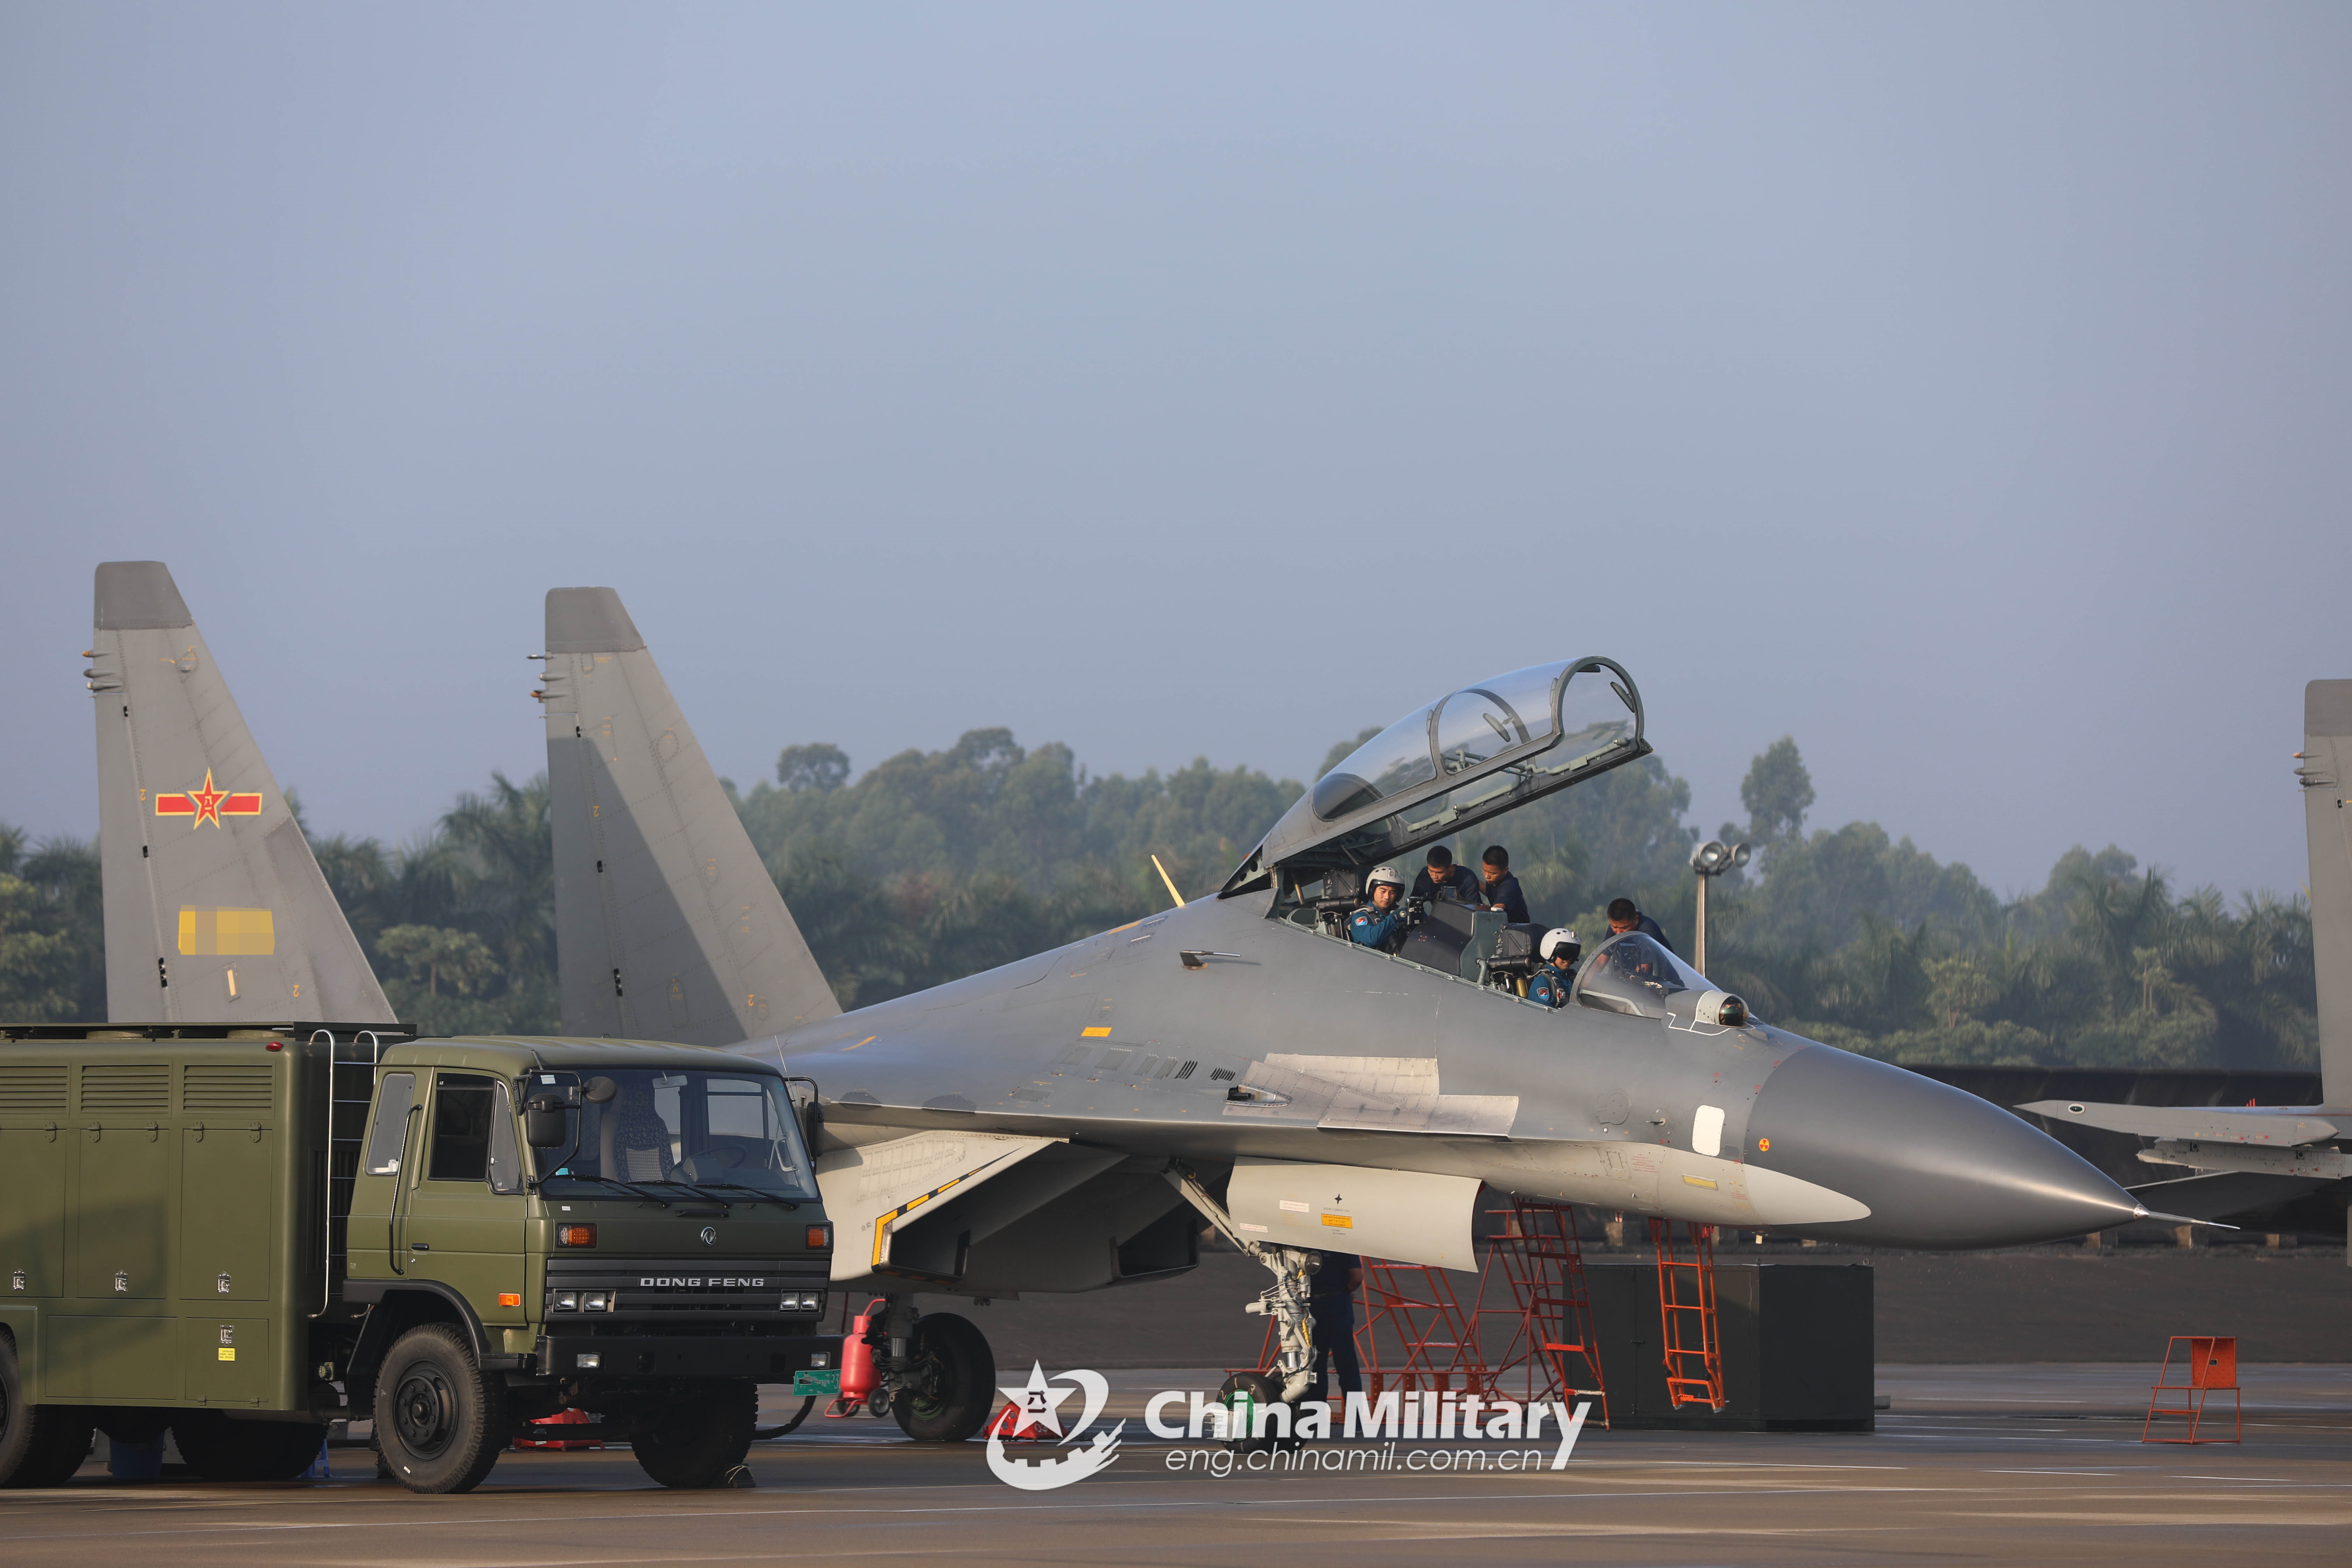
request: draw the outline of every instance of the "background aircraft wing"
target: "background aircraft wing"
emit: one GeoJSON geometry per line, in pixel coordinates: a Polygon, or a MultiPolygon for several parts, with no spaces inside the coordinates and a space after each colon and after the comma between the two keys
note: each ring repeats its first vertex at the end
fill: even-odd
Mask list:
{"type": "Polygon", "coordinates": [[[2021,1105],[2018,1109],[2062,1123],[2071,1122],[2149,1137],[2287,1147],[2320,1142],[2344,1135],[2352,1126],[2352,1114],[2309,1107],[2173,1107],[2047,1100],[2021,1105]]]}
{"type": "Polygon", "coordinates": [[[93,647],[86,679],[95,704],[109,1020],[122,1022],[313,1020],[388,1024],[395,1017],[164,563],[116,561],[96,568],[93,647]]]}
{"type": "Polygon", "coordinates": [[[544,709],[552,812],[561,1008],[565,1033],[727,1046],[830,1017],[841,1009],[615,591],[593,587],[552,589],[546,597],[544,709]]]}

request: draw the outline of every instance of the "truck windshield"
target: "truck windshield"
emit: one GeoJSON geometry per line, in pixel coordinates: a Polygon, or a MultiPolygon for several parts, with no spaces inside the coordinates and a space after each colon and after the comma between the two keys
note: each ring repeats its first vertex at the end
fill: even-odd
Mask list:
{"type": "Polygon", "coordinates": [[[583,1073],[558,1072],[530,1074],[525,1096],[578,1086],[583,1104],[567,1112],[566,1142],[533,1152],[544,1190],[593,1195],[615,1182],[640,1187],[702,1188],[742,1201],[761,1195],[789,1201],[815,1201],[816,1189],[798,1124],[782,1081],[771,1076],[693,1070],[611,1069],[583,1073]]]}

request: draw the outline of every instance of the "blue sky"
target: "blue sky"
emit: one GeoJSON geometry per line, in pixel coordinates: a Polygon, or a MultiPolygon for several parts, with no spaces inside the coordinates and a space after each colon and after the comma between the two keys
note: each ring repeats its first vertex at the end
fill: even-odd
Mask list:
{"type": "Polygon", "coordinates": [[[2351,11],[2325,5],[841,7],[16,5],[0,12],[0,547],[12,593],[0,626],[0,818],[44,834],[95,828],[89,712],[78,678],[95,562],[152,556],[171,563],[268,754],[320,827],[395,837],[422,829],[458,790],[541,765],[531,664],[548,586],[618,586],[720,767],[748,785],[788,742],[834,741],[860,765],[988,723],[1067,743],[1097,772],[1213,760],[1302,775],[1332,742],[1486,673],[1589,651],[1620,658],[1641,681],[1659,750],[1718,823],[1753,752],[1792,732],[1818,784],[1817,825],[1867,816],[2007,889],[2034,884],[2069,844],[2116,842],[2192,882],[2293,889],[2305,877],[2293,765],[2305,679],[2352,674],[2340,607],[2347,569],[2351,11]]]}

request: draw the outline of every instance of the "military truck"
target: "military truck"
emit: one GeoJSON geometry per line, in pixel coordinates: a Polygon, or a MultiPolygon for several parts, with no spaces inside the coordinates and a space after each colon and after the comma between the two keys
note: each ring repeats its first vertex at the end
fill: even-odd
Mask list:
{"type": "Polygon", "coordinates": [[[774,1066],[719,1050],[616,1040],[419,1038],[403,1028],[289,1023],[284,1026],[0,1026],[0,1486],[55,1485],[79,1468],[98,1430],[128,1444],[172,1435],[184,1461],[208,1479],[289,1479],[317,1458],[330,1421],[371,1416],[384,1467],[413,1491],[459,1492],[478,1485],[528,1422],[569,1409],[592,1417],[562,1436],[625,1439],[648,1476],[674,1488],[718,1484],[740,1464],[755,1432],[758,1384],[784,1383],[807,1398],[837,1391],[840,1338],[822,1333],[832,1245],[793,1088],[774,1066]]]}

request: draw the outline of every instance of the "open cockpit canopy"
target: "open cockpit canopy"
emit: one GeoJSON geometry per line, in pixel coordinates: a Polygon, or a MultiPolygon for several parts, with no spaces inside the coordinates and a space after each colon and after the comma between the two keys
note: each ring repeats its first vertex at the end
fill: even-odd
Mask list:
{"type": "Polygon", "coordinates": [[[1647,753],[1639,694],[1631,677],[1612,659],[1593,657],[1530,667],[1466,686],[1405,716],[1352,752],[1290,808],[1228,880],[1224,894],[1240,892],[1278,868],[1296,882],[1335,868],[1368,866],[1402,854],[1647,753]]]}

